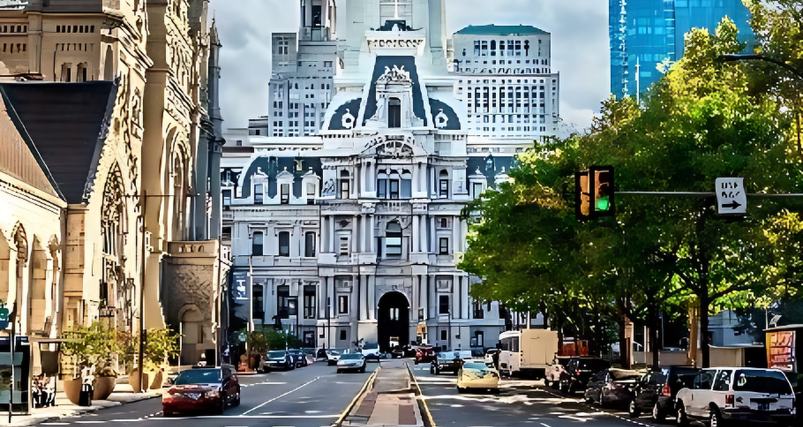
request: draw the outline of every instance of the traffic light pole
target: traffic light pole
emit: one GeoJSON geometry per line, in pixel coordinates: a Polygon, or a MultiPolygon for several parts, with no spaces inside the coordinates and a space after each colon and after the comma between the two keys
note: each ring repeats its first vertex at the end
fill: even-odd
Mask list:
{"type": "MultiPolygon", "coordinates": [[[[706,197],[715,197],[717,193],[713,192],[667,192],[657,191],[653,192],[649,191],[616,191],[615,195],[637,195],[660,196],[683,196],[706,197]]],[[[794,198],[803,197],[803,193],[774,194],[758,193],[747,193],[746,196],[760,198],[794,198]]]]}

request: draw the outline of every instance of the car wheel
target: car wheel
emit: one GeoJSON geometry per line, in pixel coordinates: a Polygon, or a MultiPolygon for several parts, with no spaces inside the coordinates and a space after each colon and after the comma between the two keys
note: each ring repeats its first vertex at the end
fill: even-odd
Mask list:
{"type": "Polygon", "coordinates": [[[635,399],[632,399],[629,404],[628,408],[628,412],[630,416],[630,417],[635,418],[639,416],[640,414],[635,399]]]}
{"type": "Polygon", "coordinates": [[[366,369],[366,366],[363,366],[361,367],[359,372],[361,373],[365,373],[366,369]]]}
{"type": "Polygon", "coordinates": [[[435,369],[435,375],[440,375],[440,371],[439,367],[436,366],[435,369]]]}
{"type": "Polygon", "coordinates": [[[677,405],[676,420],[676,425],[685,427],[689,425],[689,421],[686,414],[684,406],[681,400],[677,405]]]}
{"type": "Polygon", "coordinates": [[[430,366],[430,374],[434,374],[434,366],[430,366]]]}
{"type": "Polygon", "coordinates": [[[584,393],[584,399],[585,403],[590,404],[592,404],[594,400],[588,393],[584,393]]]}
{"type": "Polygon", "coordinates": [[[240,404],[240,395],[241,391],[239,387],[235,398],[232,402],[231,406],[234,407],[238,407],[240,404]]]}
{"type": "Polygon", "coordinates": [[[226,398],[225,394],[221,393],[220,398],[220,405],[219,407],[215,409],[216,414],[218,415],[222,415],[224,413],[225,409],[227,406],[226,398]]]}
{"type": "Polygon", "coordinates": [[[339,369],[337,369],[336,372],[338,374],[339,374],[343,372],[339,369]]]}
{"type": "Polygon", "coordinates": [[[560,385],[560,382],[558,381],[552,381],[551,384],[551,388],[554,389],[559,389],[560,385]]]}
{"type": "Polygon", "coordinates": [[[652,415],[653,420],[660,423],[660,422],[664,422],[667,414],[661,409],[659,404],[657,403],[653,406],[652,415]]]}
{"type": "Polygon", "coordinates": [[[719,412],[717,408],[711,408],[710,419],[709,427],[721,427],[725,424],[724,423],[719,412]]]}
{"type": "Polygon", "coordinates": [[[600,391],[598,398],[599,407],[602,408],[606,408],[606,405],[604,393],[603,391],[600,391]]]}

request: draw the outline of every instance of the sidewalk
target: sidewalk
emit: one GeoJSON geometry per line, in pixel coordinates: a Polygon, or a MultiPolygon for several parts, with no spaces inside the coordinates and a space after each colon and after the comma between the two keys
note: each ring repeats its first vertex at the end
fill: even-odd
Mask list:
{"type": "Polygon", "coordinates": [[[414,391],[411,385],[410,373],[405,362],[398,360],[383,360],[372,382],[364,391],[342,425],[347,426],[424,426],[414,391]]]}
{"type": "MultiPolygon", "coordinates": [[[[96,400],[92,402],[92,406],[84,407],[75,405],[71,403],[63,392],[56,393],[56,406],[44,408],[33,408],[30,415],[13,415],[11,425],[15,427],[36,425],[41,423],[59,420],[64,418],[77,417],[83,414],[95,412],[101,409],[120,406],[126,403],[135,402],[162,396],[163,389],[157,390],[151,390],[147,393],[134,393],[130,386],[126,384],[119,384],[115,387],[115,391],[109,396],[108,400],[96,400]]],[[[7,424],[8,416],[8,412],[2,412],[0,415],[3,425],[7,424]]]]}

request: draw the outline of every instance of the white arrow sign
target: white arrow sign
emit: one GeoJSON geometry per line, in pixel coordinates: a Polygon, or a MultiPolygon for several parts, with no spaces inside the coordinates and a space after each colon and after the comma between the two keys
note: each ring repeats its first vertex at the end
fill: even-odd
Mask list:
{"type": "Polygon", "coordinates": [[[743,183],[744,178],[716,178],[715,190],[717,198],[717,208],[719,214],[746,214],[747,204],[746,194],[743,183]]]}

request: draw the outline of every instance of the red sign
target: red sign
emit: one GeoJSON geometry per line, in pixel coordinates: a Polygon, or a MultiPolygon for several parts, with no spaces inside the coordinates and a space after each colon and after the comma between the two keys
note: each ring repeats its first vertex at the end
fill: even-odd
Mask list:
{"type": "Polygon", "coordinates": [[[778,369],[787,372],[797,372],[797,367],[795,356],[795,346],[796,340],[795,331],[779,331],[767,333],[768,367],[778,369]]]}

